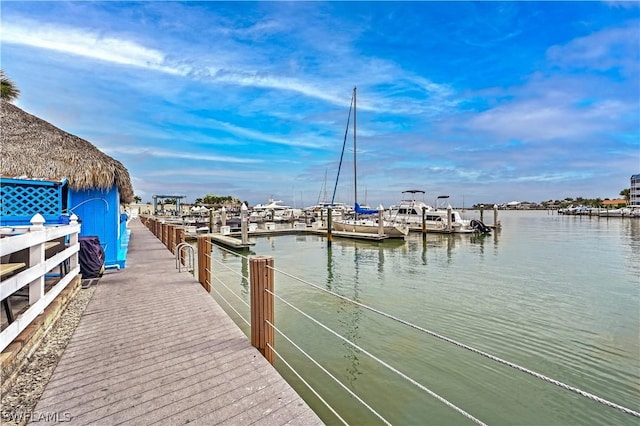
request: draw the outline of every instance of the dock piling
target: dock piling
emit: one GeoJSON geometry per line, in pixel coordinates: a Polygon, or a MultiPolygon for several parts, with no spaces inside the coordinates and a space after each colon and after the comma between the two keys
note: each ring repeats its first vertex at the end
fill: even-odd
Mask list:
{"type": "Polygon", "coordinates": [[[269,256],[255,256],[250,258],[251,331],[251,344],[258,349],[272,366],[276,357],[272,349],[274,346],[274,329],[267,323],[274,324],[274,307],[273,298],[274,284],[273,257],[269,256]]]}

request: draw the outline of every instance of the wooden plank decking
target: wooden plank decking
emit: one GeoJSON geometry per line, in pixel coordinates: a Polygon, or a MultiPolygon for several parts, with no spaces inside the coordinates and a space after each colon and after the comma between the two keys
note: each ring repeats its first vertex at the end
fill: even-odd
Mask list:
{"type": "Polygon", "coordinates": [[[173,255],[137,220],[132,220],[127,267],[120,271],[108,271],[103,277],[35,410],[39,418],[38,424],[49,423],[41,420],[71,420],[68,424],[131,425],[162,424],[191,424],[274,425],[279,424],[319,425],[323,423],[300,397],[250,343],[248,339],[188,272],[177,273],[173,255]]]}

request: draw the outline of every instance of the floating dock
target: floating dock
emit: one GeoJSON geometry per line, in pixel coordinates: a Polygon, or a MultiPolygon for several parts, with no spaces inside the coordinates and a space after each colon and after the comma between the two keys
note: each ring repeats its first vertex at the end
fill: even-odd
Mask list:
{"type": "Polygon", "coordinates": [[[224,235],[216,233],[211,233],[207,234],[201,234],[210,238],[214,243],[230,248],[240,250],[244,249],[248,249],[256,243],[254,242],[250,242],[244,243],[239,239],[229,235],[224,235]]]}

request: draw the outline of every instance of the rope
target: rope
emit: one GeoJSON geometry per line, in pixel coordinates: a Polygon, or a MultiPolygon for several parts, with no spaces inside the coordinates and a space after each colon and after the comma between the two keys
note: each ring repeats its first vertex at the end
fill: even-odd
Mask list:
{"type": "Polygon", "coordinates": [[[334,292],[323,288],[315,284],[303,280],[285,272],[273,268],[274,270],[284,275],[324,292],[356,305],[387,318],[408,326],[431,336],[452,344],[512,368],[530,375],[544,381],[555,385],[563,389],[570,391],[594,401],[636,417],[640,417],[640,413],[631,409],[607,400],[603,398],[546,376],[524,367],[478,349],[462,343],[397,317],[334,292]]]}
{"type": "Polygon", "coordinates": [[[251,326],[250,322],[245,319],[229,302],[215,287],[211,286],[212,288],[224,301],[250,328],[251,326]]]}
{"type": "Polygon", "coordinates": [[[242,273],[235,270],[231,268],[231,267],[220,261],[212,258],[212,261],[217,262],[215,263],[226,269],[230,272],[234,274],[243,278],[246,278],[242,273]]]}
{"type": "MultiPolygon", "coordinates": [[[[296,344],[274,325],[267,320],[266,323],[268,324],[312,362],[346,391],[355,398],[371,412],[382,421],[387,425],[392,425],[387,420],[378,413],[350,389],[341,382],[320,364],[301,348],[296,344]]],[[[337,416],[342,420],[344,424],[347,424],[334,410],[327,405],[331,410],[337,416]]]]}
{"type": "Polygon", "coordinates": [[[265,292],[270,294],[322,328],[371,358],[380,364],[416,386],[444,404],[453,409],[460,414],[477,424],[484,425],[486,424],[484,423],[426,387],[397,369],[351,341],[341,335],[307,314],[269,290],[265,289],[265,292]]]}
{"type": "MultiPolygon", "coordinates": [[[[234,296],[247,307],[250,308],[250,304],[244,300],[230,288],[221,280],[214,276],[212,278],[219,283],[228,290],[234,296]]],[[[214,288],[212,285],[212,289],[214,288]]]]}
{"type": "MultiPolygon", "coordinates": [[[[302,378],[302,377],[282,356],[276,351],[274,347],[267,343],[267,347],[269,347],[278,357],[307,387],[336,417],[345,425],[349,424],[332,408],[308,382],[302,378]]],[[[268,325],[269,324],[275,329],[273,325],[267,321],[268,325]]],[[[282,335],[285,338],[290,341],[286,336],[282,335]]]]}

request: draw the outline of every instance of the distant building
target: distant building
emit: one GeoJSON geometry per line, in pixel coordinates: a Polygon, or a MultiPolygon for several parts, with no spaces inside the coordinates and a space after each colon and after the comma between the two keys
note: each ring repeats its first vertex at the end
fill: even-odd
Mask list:
{"type": "Polygon", "coordinates": [[[104,249],[106,266],[125,267],[129,232],[126,228],[126,216],[121,205],[133,201],[133,189],[129,173],[120,162],[106,155],[89,142],[66,132],[2,99],[0,114],[0,219],[0,226],[11,226],[28,225],[31,218],[35,213],[42,214],[46,221],[45,226],[65,222],[71,213],[78,216],[81,223],[80,236],[98,236],[104,249]]]}
{"type": "Polygon", "coordinates": [[[627,204],[627,200],[622,198],[623,199],[607,199],[603,201],[602,202],[602,206],[606,208],[614,208],[625,207],[627,204]]]}
{"type": "Polygon", "coordinates": [[[630,206],[640,207],[640,174],[636,174],[631,176],[630,181],[630,206]]]}

